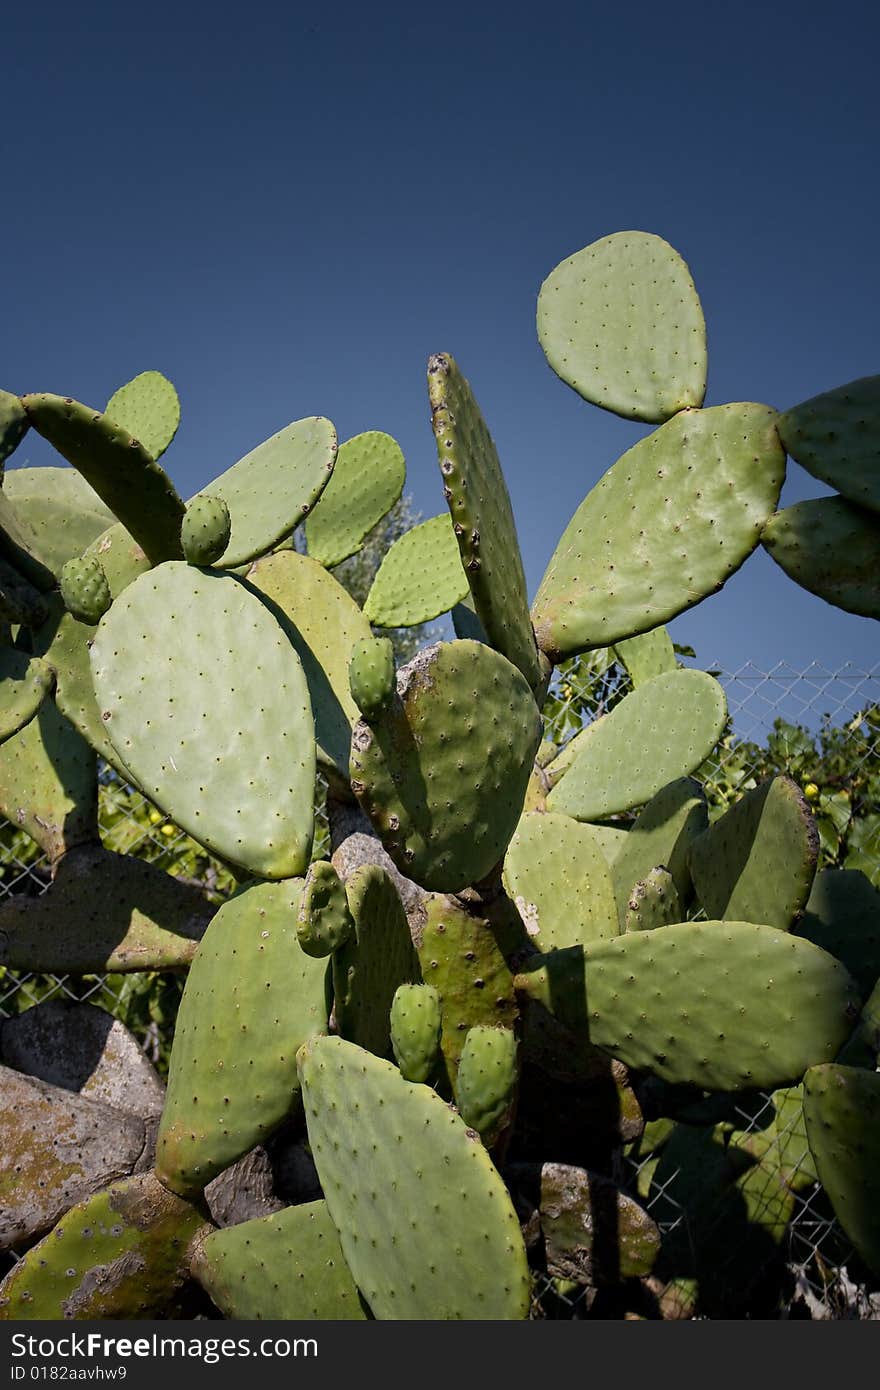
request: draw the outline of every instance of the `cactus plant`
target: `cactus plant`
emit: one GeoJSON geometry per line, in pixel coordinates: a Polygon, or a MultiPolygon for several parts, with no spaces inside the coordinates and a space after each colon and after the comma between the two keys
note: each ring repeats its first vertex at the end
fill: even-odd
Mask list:
{"type": "MultiPolygon", "coordinates": [[[[812,809],[784,778],[749,793],[710,827],[699,773],[727,721],[723,690],[709,674],[680,668],[663,622],[713,593],[761,542],[793,576],[841,606],[876,612],[876,388],[860,382],[785,414],[755,403],[706,406],[703,311],[684,261],[660,238],[632,231],[607,237],[562,262],[541,287],[538,331],[552,368],[591,402],[660,427],[629,449],[587,497],[564,532],[530,611],[513,514],[496,447],[467,379],[448,352],[429,359],[429,402],[448,514],[411,531],[390,553],[362,610],[327,570],[355,552],[401,491],[404,460],[391,436],[368,430],[337,450],[334,426],[316,415],[287,426],[184,503],[156,461],[177,429],[177,393],[154,372],[135,377],[100,413],[61,396],[0,394],[0,454],[6,459],[32,425],[81,471],[78,482],[52,468],[19,480],[0,494],[0,808],[48,854],[53,880],[39,901],[14,900],[0,909],[0,966],[27,971],[187,971],[154,1170],[79,1201],[53,1148],[55,1233],[29,1251],[0,1290],[0,1317],[173,1315],[183,1288],[200,1285],[228,1318],[525,1318],[530,1306],[530,1268],[589,1290],[649,1288],[654,1263],[673,1282],[659,1309],[716,1307],[729,1249],[714,1264],[704,1222],[716,1205],[729,1233],[743,1214],[776,1248],[799,1186],[818,1176],[865,1260],[879,1273],[875,1220],[858,1197],[867,1155],[876,1154],[877,901],[848,875],[818,881],[812,809]],[[235,872],[240,886],[219,911],[195,888],[101,846],[94,813],[98,756],[235,872]],[[285,1135],[309,1146],[318,1176],[284,1211],[212,1232],[203,1203],[207,1183],[285,1135]],[[559,748],[540,718],[554,662],[612,644],[634,690],[559,748]],[[371,632],[452,609],[456,633],[394,671],[389,641],[371,632]],[[787,446],[843,495],[776,513],[787,446]],[[640,1205],[679,1155],[677,1188],[692,1226],[659,1235],[640,1205]],[[759,1088],[773,1090],[773,1119],[747,1137],[735,1117],[759,1088]],[[313,852],[315,769],[325,775],[331,846],[313,852]],[[786,1134],[789,1120],[808,1136],[816,1163],[798,1172],[786,1134]],[[614,1181],[625,1144],[645,1163],[630,1192],[614,1181]],[[68,1294],[58,1271],[68,1252],[77,1281],[68,1294]],[[135,1288],[126,1271],[134,1258],[148,1272],[135,1288]],[[304,519],[307,555],[291,539],[304,519]]],[[[10,1131],[26,1160],[3,1175],[3,1196],[21,1242],[43,1149],[20,1117],[10,1131]]],[[[48,1106],[45,1083],[9,1072],[10,1115],[48,1106]]]]}

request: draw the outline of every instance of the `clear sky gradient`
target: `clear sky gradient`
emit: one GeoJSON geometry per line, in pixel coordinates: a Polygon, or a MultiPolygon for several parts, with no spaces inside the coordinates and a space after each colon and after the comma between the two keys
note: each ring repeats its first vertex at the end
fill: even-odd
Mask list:
{"type": "MultiPolygon", "coordinates": [[[[880,146],[877,63],[880,11],[875,3],[608,4],[307,6],[255,2],[226,19],[216,6],[32,6],[4,14],[2,387],[19,392],[50,389],[101,407],[116,387],[146,367],[166,372],[182,395],[183,425],[163,464],[187,495],[295,417],[328,414],[343,439],[368,428],[396,435],[408,459],[408,490],[425,517],[444,510],[427,404],[425,365],[430,352],[451,351],[470,380],[499,448],[512,498],[532,594],[570,514],[609,465],[645,431],[586,404],[549,370],[533,326],[538,287],[558,261],[604,234],[633,227],[662,234],[688,260],[708,318],[709,404],[756,399],[781,408],[880,368],[877,150],[880,146]]],[[[796,587],[760,550],[720,593],[670,625],[706,664],[873,665],[880,657],[877,623],[842,613],[796,587]]],[[[792,463],[784,503],[827,491],[792,463]]],[[[18,457],[50,463],[50,451],[30,435],[18,457]]]]}

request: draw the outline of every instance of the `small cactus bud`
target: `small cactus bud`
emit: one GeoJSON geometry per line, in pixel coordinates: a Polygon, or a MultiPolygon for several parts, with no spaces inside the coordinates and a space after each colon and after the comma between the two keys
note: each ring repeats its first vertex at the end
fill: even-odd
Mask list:
{"type": "Polygon", "coordinates": [[[228,507],[221,497],[201,493],[191,501],[186,510],[181,527],[181,543],[185,559],[192,565],[210,565],[219,560],[228,547],[231,531],[231,521],[228,507]]]}
{"type": "Polygon", "coordinates": [[[62,569],[60,580],[61,595],[68,610],[75,619],[94,627],[111,606],[112,596],[104,570],[100,562],[94,556],[70,559],[62,569]]]}

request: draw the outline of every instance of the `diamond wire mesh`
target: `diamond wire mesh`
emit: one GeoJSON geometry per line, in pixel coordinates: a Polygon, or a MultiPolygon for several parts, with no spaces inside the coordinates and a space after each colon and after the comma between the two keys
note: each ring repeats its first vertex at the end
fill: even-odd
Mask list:
{"type": "MultiPolygon", "coordinates": [[[[749,662],[734,672],[714,671],[727,691],[731,729],[699,774],[720,806],[777,769],[799,778],[829,776],[828,796],[849,799],[849,829],[858,815],[860,830],[854,849],[848,843],[840,805],[832,807],[822,845],[823,862],[860,867],[880,885],[880,804],[854,805],[860,779],[880,774],[880,667],[831,671],[816,663],[799,672],[781,663],[764,673],[749,662]],[[843,771],[820,754],[829,743],[843,771]]],[[[817,1182],[797,1178],[811,1164],[805,1140],[790,1161],[796,1191],[778,1241],[779,1266],[784,1272],[774,1316],[825,1318],[880,1318],[880,1293],[867,1281],[817,1182]]],[[[15,1014],[46,998],[57,997],[95,1001],[128,1024],[160,1071],[166,1065],[180,985],[172,980],[171,994],[156,1007],[157,976],[37,975],[0,968],[0,1018],[15,1014]]],[[[101,776],[98,823],[106,847],[141,857],[205,887],[220,902],[235,884],[230,874],[147,801],[105,768],[101,776]]],[[[622,1157],[622,1174],[627,1189],[639,1196],[667,1239],[678,1231],[692,1247],[696,1238],[703,1247],[724,1223],[724,1213],[710,1214],[697,1234],[674,1190],[680,1173],[669,1172],[659,1184],[644,1181],[653,1160],[622,1157]]],[[[50,883],[46,859],[24,833],[7,822],[0,822],[0,902],[13,895],[40,895],[50,883]]],[[[536,1273],[532,1314],[539,1318],[579,1318],[591,1315],[592,1291],[536,1273]]],[[[590,713],[595,714],[626,692],[629,680],[618,667],[602,674],[590,713]]],[[[739,1111],[745,1135],[759,1134],[774,1102],[766,1095],[760,1108],[739,1111]]],[[[323,786],[318,783],[315,857],[326,853],[329,840],[323,786]]],[[[652,1292],[657,1301],[674,1294],[684,1317],[690,1314],[690,1291],[685,1281],[665,1287],[654,1281],[652,1292]]],[[[750,1272],[736,1271],[738,1302],[747,1309],[751,1288],[760,1285],[765,1270],[757,1266],[750,1272]]],[[[761,1225],[761,1198],[752,1207],[753,1224],[761,1225]]],[[[776,1135],[779,1142],[791,1133],[795,1118],[776,1135]]],[[[825,791],[822,787],[817,811],[823,814],[825,791]]]]}

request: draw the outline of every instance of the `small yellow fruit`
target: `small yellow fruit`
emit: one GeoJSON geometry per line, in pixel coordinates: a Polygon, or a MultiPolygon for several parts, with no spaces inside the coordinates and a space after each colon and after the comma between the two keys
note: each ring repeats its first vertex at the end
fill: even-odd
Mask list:
{"type": "Polygon", "coordinates": [[[161,833],[166,836],[171,836],[176,833],[176,826],[167,823],[161,827],[161,833]]]}
{"type": "Polygon", "coordinates": [[[813,782],[810,782],[805,785],[804,790],[805,796],[810,800],[815,800],[820,794],[818,785],[813,782]]]}
{"type": "Polygon", "coordinates": [[[150,811],[149,818],[151,824],[156,825],[163,819],[162,815],[158,810],[154,809],[150,811]]]}

